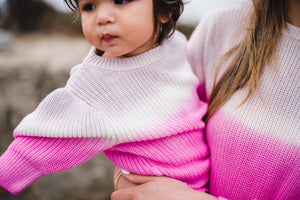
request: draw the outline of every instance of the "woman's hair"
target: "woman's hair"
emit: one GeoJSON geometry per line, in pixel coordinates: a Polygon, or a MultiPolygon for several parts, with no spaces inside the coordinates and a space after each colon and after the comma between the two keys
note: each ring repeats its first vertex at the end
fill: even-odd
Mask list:
{"type": "MultiPolygon", "coordinates": [[[[170,37],[174,32],[176,28],[176,24],[179,18],[183,11],[183,1],[181,0],[153,0],[154,22],[154,31],[153,36],[157,36],[156,43],[160,44],[166,39],[170,37]],[[168,22],[164,23],[161,23],[160,19],[163,19],[161,18],[168,19],[168,22]]],[[[78,0],[64,0],[68,7],[74,12],[78,11],[78,0]]]]}
{"type": "Polygon", "coordinates": [[[254,9],[248,23],[248,27],[246,35],[241,42],[226,53],[221,59],[218,65],[219,70],[224,59],[228,59],[231,55],[234,55],[233,59],[225,72],[218,81],[214,85],[209,101],[209,107],[206,121],[238,90],[247,86],[248,94],[241,105],[246,102],[251,95],[257,90],[262,100],[259,90],[259,83],[266,64],[270,64],[271,61],[276,61],[276,46],[281,37],[282,28],[286,27],[287,9],[287,5],[286,0],[252,0],[254,9]]]}

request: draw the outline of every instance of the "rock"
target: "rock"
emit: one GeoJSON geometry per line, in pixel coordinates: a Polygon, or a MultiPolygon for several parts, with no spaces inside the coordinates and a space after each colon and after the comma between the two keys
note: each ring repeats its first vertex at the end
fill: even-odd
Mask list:
{"type": "Polygon", "coordinates": [[[82,34],[81,27],[80,19],[77,14],[73,13],[60,12],[54,9],[54,8],[43,1],[39,0],[6,0],[2,1],[0,0],[0,27],[11,31],[15,33],[33,33],[37,32],[50,33],[48,32],[55,33],[60,32],[78,36],[82,34]]]}
{"type": "MultiPolygon", "coordinates": [[[[90,49],[90,46],[85,39],[81,38],[55,34],[46,35],[38,34],[25,35],[17,36],[12,43],[0,53],[0,155],[4,152],[13,139],[13,130],[23,117],[32,111],[46,95],[56,88],[64,86],[68,77],[71,67],[81,62],[90,49]]],[[[102,155],[100,155],[82,165],[64,172],[45,176],[34,183],[27,189],[17,196],[9,195],[0,196],[0,200],[97,200],[108,200],[113,189],[113,177],[114,165],[106,158],[102,155]]]]}
{"type": "Polygon", "coordinates": [[[10,45],[13,41],[13,34],[9,32],[2,29],[0,29],[0,51],[3,50],[10,45]]]}

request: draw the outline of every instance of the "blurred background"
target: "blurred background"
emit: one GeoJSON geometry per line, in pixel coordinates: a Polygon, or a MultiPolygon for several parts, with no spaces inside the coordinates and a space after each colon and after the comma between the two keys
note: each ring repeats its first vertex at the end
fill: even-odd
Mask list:
{"type": "MultiPolygon", "coordinates": [[[[90,44],[83,38],[79,21],[75,14],[70,12],[62,0],[0,0],[0,155],[5,151],[13,139],[13,130],[23,117],[32,111],[45,96],[53,90],[59,87],[63,87],[68,78],[71,67],[81,62],[90,48],[90,44]]],[[[113,190],[113,180],[114,165],[101,154],[90,161],[70,170],[60,173],[46,176],[37,181],[19,195],[15,196],[7,194],[0,196],[0,200],[110,200],[110,194],[113,190]]],[[[206,14],[214,8],[228,6],[240,3],[247,0],[186,0],[185,10],[179,22],[178,27],[188,38],[196,26],[206,14]]]]}

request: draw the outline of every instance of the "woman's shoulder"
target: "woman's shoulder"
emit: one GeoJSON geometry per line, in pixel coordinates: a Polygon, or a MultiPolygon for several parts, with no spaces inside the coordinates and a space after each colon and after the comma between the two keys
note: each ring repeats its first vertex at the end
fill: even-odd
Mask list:
{"type": "Polygon", "coordinates": [[[224,7],[213,10],[204,17],[195,29],[189,41],[189,46],[194,45],[199,46],[199,44],[203,44],[201,48],[205,47],[214,48],[216,44],[219,47],[224,43],[231,41],[240,40],[243,36],[243,34],[246,30],[248,22],[248,19],[251,13],[253,7],[251,2],[248,1],[243,3],[229,7],[224,7]]]}
{"type": "Polygon", "coordinates": [[[243,38],[246,31],[247,26],[248,22],[247,22],[253,8],[251,1],[248,1],[243,3],[236,5],[228,7],[224,7],[213,10],[204,17],[194,31],[189,40],[188,45],[188,58],[198,78],[201,80],[208,79],[203,77],[209,71],[213,70],[216,65],[217,60],[226,52],[234,46],[243,38]]]}
{"type": "Polygon", "coordinates": [[[198,26],[206,26],[207,28],[211,27],[215,27],[215,29],[219,30],[223,30],[227,28],[239,28],[244,25],[247,24],[248,19],[253,8],[251,3],[252,2],[248,1],[239,4],[227,7],[223,7],[214,9],[207,14],[201,21],[198,26]]]}

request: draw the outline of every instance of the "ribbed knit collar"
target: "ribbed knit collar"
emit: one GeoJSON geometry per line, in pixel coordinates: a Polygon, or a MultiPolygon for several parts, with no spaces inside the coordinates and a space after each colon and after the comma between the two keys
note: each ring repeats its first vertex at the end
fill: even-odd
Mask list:
{"type": "Polygon", "coordinates": [[[87,63],[99,69],[102,69],[118,71],[135,69],[144,67],[154,63],[159,60],[163,57],[165,53],[165,49],[168,42],[166,41],[165,43],[143,53],[135,56],[124,58],[110,58],[102,57],[96,54],[96,48],[92,47],[90,51],[84,60],[83,63],[87,63]]]}
{"type": "Polygon", "coordinates": [[[298,40],[300,40],[300,27],[295,26],[289,23],[287,23],[287,29],[284,29],[283,34],[286,35],[287,35],[298,40]]]}

